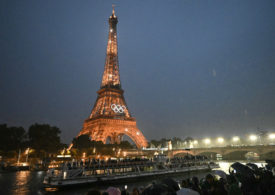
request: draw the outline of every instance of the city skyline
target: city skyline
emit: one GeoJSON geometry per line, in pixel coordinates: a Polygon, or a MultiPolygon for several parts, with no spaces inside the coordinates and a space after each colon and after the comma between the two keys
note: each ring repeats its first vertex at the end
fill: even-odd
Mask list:
{"type": "Polygon", "coordinates": [[[169,3],[161,1],[157,4],[150,1],[131,3],[124,1],[89,2],[60,1],[55,4],[41,1],[31,1],[24,3],[19,1],[3,3],[1,26],[1,67],[0,76],[1,80],[0,123],[6,123],[10,126],[23,126],[27,128],[34,123],[48,123],[59,127],[62,132],[62,138],[67,144],[76,136],[82,127],[83,121],[88,117],[96,99],[96,92],[99,88],[104,66],[108,33],[108,18],[112,9],[111,4],[116,3],[116,14],[119,19],[118,28],[118,48],[121,79],[128,107],[138,122],[138,127],[148,140],[166,137],[205,137],[242,135],[252,133],[260,129],[274,131],[275,127],[275,76],[275,37],[274,12],[275,2],[269,1],[262,2],[252,1],[213,1],[209,3],[202,1],[195,2],[186,0],[169,3]]]}

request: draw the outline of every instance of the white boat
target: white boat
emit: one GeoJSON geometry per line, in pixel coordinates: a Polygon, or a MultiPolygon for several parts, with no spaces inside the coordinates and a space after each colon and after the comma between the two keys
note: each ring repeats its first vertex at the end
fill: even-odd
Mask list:
{"type": "Polygon", "coordinates": [[[162,162],[155,160],[144,159],[123,161],[106,161],[88,162],[80,164],[74,163],[69,163],[63,164],[59,167],[51,168],[48,170],[43,182],[46,187],[63,187],[82,184],[87,184],[99,182],[112,182],[120,180],[125,180],[136,179],[144,177],[149,177],[172,174],[179,174],[187,172],[195,171],[210,170],[214,168],[218,168],[218,165],[204,160],[184,160],[178,157],[177,160],[173,159],[165,162],[162,162]]]}

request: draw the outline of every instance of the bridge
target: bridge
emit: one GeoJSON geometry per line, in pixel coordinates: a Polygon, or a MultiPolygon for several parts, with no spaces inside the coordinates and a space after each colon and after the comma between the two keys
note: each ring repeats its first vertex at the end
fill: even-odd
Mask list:
{"type": "Polygon", "coordinates": [[[157,154],[164,154],[169,156],[170,157],[187,155],[204,155],[215,160],[216,158],[216,154],[220,154],[221,155],[223,159],[230,160],[244,160],[246,159],[245,155],[249,153],[253,153],[254,154],[258,157],[263,160],[267,159],[271,159],[275,160],[275,145],[256,145],[252,146],[246,145],[248,146],[236,146],[216,147],[200,148],[184,149],[162,150],[158,148],[144,149],[145,150],[135,149],[131,149],[125,150],[121,154],[121,155],[130,156],[145,156],[152,157],[157,154]]]}
{"type": "Polygon", "coordinates": [[[250,152],[257,154],[260,158],[264,158],[275,159],[275,145],[257,145],[253,146],[236,146],[218,147],[200,148],[184,149],[176,149],[168,151],[168,155],[171,156],[176,156],[182,154],[200,155],[211,154],[219,154],[223,156],[229,156],[238,153],[242,155],[244,158],[244,155],[250,152]]]}

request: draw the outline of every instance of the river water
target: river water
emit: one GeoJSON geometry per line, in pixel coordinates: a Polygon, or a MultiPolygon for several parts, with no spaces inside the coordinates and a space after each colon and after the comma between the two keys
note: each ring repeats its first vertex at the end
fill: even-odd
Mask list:
{"type": "MultiPolygon", "coordinates": [[[[107,189],[110,185],[95,186],[93,185],[78,187],[67,189],[60,190],[51,188],[43,188],[42,182],[44,177],[46,173],[42,171],[35,172],[25,171],[17,171],[19,172],[0,173],[0,195],[34,195],[53,194],[64,195],[62,194],[71,195],[85,195],[90,189],[95,188],[103,190],[107,189]]],[[[142,181],[138,181],[130,183],[112,184],[112,186],[118,187],[122,189],[126,184],[129,191],[134,187],[146,186],[151,183],[155,179],[149,178],[151,179],[142,179],[142,181]]],[[[190,173],[185,173],[179,176],[172,177],[179,182],[183,179],[189,178],[193,176],[196,176],[200,178],[204,177],[208,172],[194,172],[190,173]]],[[[221,161],[218,163],[220,167],[219,169],[224,171],[228,173],[228,169],[233,162],[221,161]]],[[[256,164],[259,166],[264,166],[264,162],[257,162],[256,164]]],[[[157,178],[160,179],[162,178],[157,178]]]]}

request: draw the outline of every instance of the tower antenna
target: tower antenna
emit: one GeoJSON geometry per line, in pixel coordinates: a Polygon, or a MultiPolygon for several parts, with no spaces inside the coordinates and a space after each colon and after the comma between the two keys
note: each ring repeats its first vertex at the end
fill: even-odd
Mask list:
{"type": "Polygon", "coordinates": [[[112,15],[115,16],[115,9],[114,11],[115,6],[116,5],[112,4],[112,8],[113,10],[112,11],[112,15]]]}

